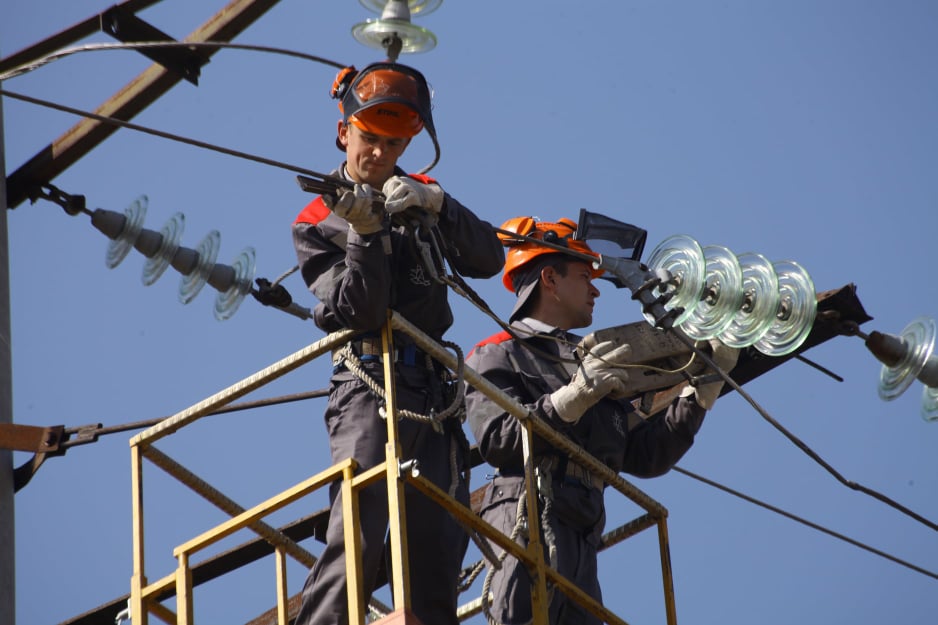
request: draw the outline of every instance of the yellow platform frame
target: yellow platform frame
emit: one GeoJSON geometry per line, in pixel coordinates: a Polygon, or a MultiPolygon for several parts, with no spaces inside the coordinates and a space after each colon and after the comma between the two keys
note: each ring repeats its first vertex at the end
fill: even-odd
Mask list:
{"type": "MultiPolygon", "coordinates": [[[[237,399],[339,347],[355,336],[348,329],[329,335],[146,430],[131,439],[133,570],[129,605],[132,625],[148,625],[150,615],[170,625],[192,625],[194,620],[191,560],[197,553],[244,528],[250,528],[274,547],[278,625],[289,625],[286,559],[288,555],[309,568],[317,559],[297,543],[262,520],[269,515],[335,481],[341,480],[347,551],[349,613],[351,625],[365,625],[367,610],[360,570],[360,543],[358,529],[358,490],[380,479],[387,480],[393,606],[384,606],[372,599],[370,606],[386,615],[377,622],[383,625],[421,625],[412,614],[403,500],[405,483],[409,483],[450,512],[459,521],[528,566],[534,581],[532,604],[535,625],[547,625],[548,582],[608,624],[622,625],[626,623],[554,570],[545,561],[540,540],[537,494],[529,442],[535,434],[545,439],[605,481],[611,487],[644,509],[645,513],[604,536],[604,544],[610,546],[653,526],[657,526],[667,625],[677,625],[665,508],[495,387],[468,366],[462,370],[466,381],[524,424],[526,493],[530,542],[525,549],[429,481],[416,474],[402,461],[397,432],[397,413],[393,366],[391,358],[384,357],[387,427],[386,461],[361,473],[352,459],[345,460],[246,510],[242,508],[156,448],[154,443],[237,399]],[[174,548],[177,570],[151,583],[145,572],[144,535],[143,468],[144,457],[232,516],[229,520],[174,548]],[[158,599],[175,589],[175,613],[158,599]]],[[[384,355],[393,354],[393,331],[405,332],[418,346],[453,371],[460,364],[447,350],[397,314],[392,312],[381,334],[384,355]]],[[[480,612],[480,599],[459,608],[461,621],[480,612]]]]}

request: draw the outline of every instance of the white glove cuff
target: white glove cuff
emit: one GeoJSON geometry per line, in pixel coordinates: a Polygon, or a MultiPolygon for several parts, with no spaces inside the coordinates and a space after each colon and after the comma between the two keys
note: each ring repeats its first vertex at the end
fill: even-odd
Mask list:
{"type": "Polygon", "coordinates": [[[561,420],[572,424],[578,422],[587,409],[592,406],[594,402],[586,395],[579,391],[571,385],[566,385],[553,392],[550,396],[551,402],[561,420]]]}

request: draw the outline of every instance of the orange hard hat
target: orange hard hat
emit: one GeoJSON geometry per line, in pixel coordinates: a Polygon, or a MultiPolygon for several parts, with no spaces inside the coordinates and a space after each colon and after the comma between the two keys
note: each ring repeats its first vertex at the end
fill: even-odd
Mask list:
{"type": "Polygon", "coordinates": [[[339,72],[332,87],[332,96],[340,100],[339,107],[343,114],[345,122],[354,124],[364,131],[380,135],[403,138],[410,138],[418,134],[425,126],[432,130],[429,89],[423,76],[412,68],[395,63],[375,63],[358,72],[354,67],[348,67],[339,72]]]}
{"type": "MultiPolygon", "coordinates": [[[[592,251],[585,241],[573,239],[577,228],[576,222],[567,218],[562,218],[556,222],[540,222],[532,217],[516,217],[503,223],[500,230],[520,235],[520,237],[514,237],[504,232],[498,232],[497,235],[504,246],[508,248],[502,281],[504,286],[511,292],[515,292],[514,278],[522,268],[528,265],[533,259],[546,254],[563,253],[550,246],[539,244],[537,239],[560,245],[574,251],[592,256],[599,259],[599,255],[592,251]]],[[[604,270],[592,268],[593,280],[603,274],[604,270]]]]}

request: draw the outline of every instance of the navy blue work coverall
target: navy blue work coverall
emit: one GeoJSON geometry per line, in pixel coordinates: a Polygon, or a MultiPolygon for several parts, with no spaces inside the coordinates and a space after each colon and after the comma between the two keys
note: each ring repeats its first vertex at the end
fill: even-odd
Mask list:
{"type": "MultiPolygon", "coordinates": [[[[319,301],[313,312],[315,323],[327,333],[345,328],[372,332],[353,344],[368,374],[383,387],[383,368],[378,356],[368,355],[367,342],[380,340],[380,330],[391,308],[438,342],[453,322],[446,285],[433,281],[417,256],[412,231],[394,224],[377,233],[361,235],[351,230],[346,221],[330,212],[319,197],[299,214],[291,229],[302,278],[319,301]]],[[[426,625],[456,625],[458,577],[469,540],[466,533],[447,511],[410,487],[405,492],[412,612],[426,625]]],[[[363,471],[384,461],[388,427],[379,413],[380,400],[358,376],[339,363],[335,365],[325,417],[333,464],[352,456],[363,471]]],[[[324,551],[306,579],[296,625],[335,625],[347,623],[347,590],[342,505],[337,483],[331,491],[331,509],[324,551]]],[[[405,418],[399,422],[399,439],[404,459],[418,459],[421,474],[468,506],[468,490],[464,470],[468,468],[468,444],[458,419],[447,419],[440,434],[428,423],[405,418]]],[[[450,250],[451,267],[462,276],[487,279],[502,270],[505,252],[492,227],[446,193],[437,226],[450,250]]],[[[422,414],[445,409],[454,393],[444,367],[431,365],[405,334],[395,332],[397,408],[422,414]]],[[[372,593],[384,554],[388,517],[387,487],[383,480],[360,492],[360,501],[363,577],[367,601],[372,593]]],[[[332,174],[344,176],[344,166],[332,174]]],[[[407,175],[397,167],[394,175],[407,175]]]]}
{"type": "MultiPolygon", "coordinates": [[[[553,328],[535,319],[525,318],[511,323],[520,341],[503,332],[479,343],[468,356],[466,364],[616,472],[625,472],[642,478],[666,474],[690,447],[706,413],[692,397],[676,399],[664,412],[643,421],[627,400],[602,399],[573,425],[559,419],[549,394],[569,382],[578,365],[554,361],[524,348],[525,343],[557,358],[574,359],[574,347],[582,338],[553,328]]],[[[597,572],[597,555],[605,521],[602,481],[538,436],[532,441],[533,459],[550,467],[552,490],[552,509],[548,519],[557,551],[557,571],[599,602],[603,600],[597,572]]],[[[481,505],[481,517],[510,537],[516,521],[518,500],[524,493],[522,438],[523,425],[480,392],[470,387],[467,391],[467,411],[471,429],[484,459],[498,470],[486,492],[481,505]]],[[[530,622],[532,615],[529,575],[525,567],[510,555],[493,575],[491,613],[497,621],[506,625],[518,625],[530,622]]],[[[592,625],[602,623],[557,589],[548,608],[551,625],[592,625]]],[[[527,545],[522,532],[517,542],[527,545]]]]}

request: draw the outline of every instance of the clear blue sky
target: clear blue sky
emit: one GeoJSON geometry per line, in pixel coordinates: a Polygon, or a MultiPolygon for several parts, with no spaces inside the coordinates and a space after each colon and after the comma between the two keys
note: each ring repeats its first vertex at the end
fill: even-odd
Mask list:
{"type": "MultiPolygon", "coordinates": [[[[520,2],[446,0],[434,14],[413,21],[436,32],[440,45],[431,52],[401,58],[424,72],[432,84],[443,159],[431,173],[457,198],[496,225],[511,216],[576,217],[581,206],[647,228],[649,249],[673,233],[804,265],[820,292],[853,283],[872,321],[863,328],[898,334],[917,315],[938,316],[934,242],[938,226],[938,4],[925,0],[664,1],[520,2]]],[[[180,277],[172,268],[149,288],[140,282],[144,258],[134,251],[113,271],[104,264],[108,240],[83,216],[70,218],[56,205],[42,201],[9,211],[14,422],[37,425],[122,424],[174,414],[322,337],[316,326],[246,299],[234,318],[216,322],[210,286],[185,307],[177,299],[180,277]]],[[[668,508],[678,621],[683,625],[929,623],[938,615],[938,581],[678,474],[635,484],[668,508]]],[[[228,263],[246,246],[257,250],[257,275],[273,280],[295,264],[288,226],[311,196],[298,189],[292,172],[122,129],[52,182],[63,190],[86,195],[89,207],[121,211],[144,193],[150,201],[144,226],[157,231],[178,211],[186,216],[182,245],[194,247],[210,229],[221,231],[219,262],[228,263]]],[[[130,432],[111,435],[50,460],[15,498],[17,623],[56,624],[129,592],[131,568],[130,432]]],[[[846,477],[890,497],[933,522],[938,521],[938,427],[919,418],[920,382],[892,403],[880,401],[876,389],[881,367],[858,338],[841,337],[805,354],[846,378],[840,384],[794,361],[746,386],[753,399],[846,477]]],[[[198,88],[183,82],[133,120],[138,124],[325,173],[341,162],[333,140],[338,111],[327,95],[336,70],[297,58],[233,50],[219,52],[203,70],[198,88]]],[[[938,571],[938,537],[930,528],[872,498],[844,487],[735,395],[719,401],[681,466],[932,572],[938,571]]],[[[205,419],[158,447],[248,508],[329,465],[321,403],[309,402],[205,419]]],[[[284,0],[234,41],[296,50],[360,67],[381,57],[349,36],[353,24],[374,16],[354,0],[323,2],[284,0]]],[[[4,83],[3,88],[90,111],[150,65],[138,52],[109,51],[76,54],[4,83]]],[[[173,571],[172,548],[226,518],[148,464],[146,475],[147,573],[152,581],[173,571]]],[[[601,555],[602,579],[609,607],[631,624],[665,623],[655,534],[647,531],[601,555]]],[[[196,591],[198,623],[243,623],[275,604],[274,564],[270,558],[225,582],[214,582],[196,591]]],[[[9,55],[111,6],[111,2],[6,0],[0,25],[0,55],[9,55]]],[[[77,117],[3,98],[6,172],[13,171],[71,127],[77,117]]],[[[140,15],[175,38],[184,38],[225,5],[221,2],[167,0],[140,15]]],[[[494,322],[454,295],[457,323],[448,336],[465,349],[498,329],[494,322]]],[[[628,294],[603,285],[594,329],[642,319],[628,294]]],[[[325,387],[326,363],[315,363],[246,398],[259,399],[325,387]]],[[[495,310],[507,315],[513,298],[496,279],[470,283],[495,310]]],[[[429,140],[422,135],[402,161],[412,171],[430,162],[429,140]]],[[[609,494],[609,529],[634,517],[638,510],[609,494]]],[[[283,283],[303,306],[316,303],[295,274],[283,283]]],[[[292,507],[283,521],[319,509],[323,499],[292,507]]],[[[300,589],[306,570],[290,567],[290,593],[300,589]]],[[[482,485],[486,468],[473,474],[473,488],[482,485]]],[[[82,43],[111,41],[101,33],[82,43]]]]}

